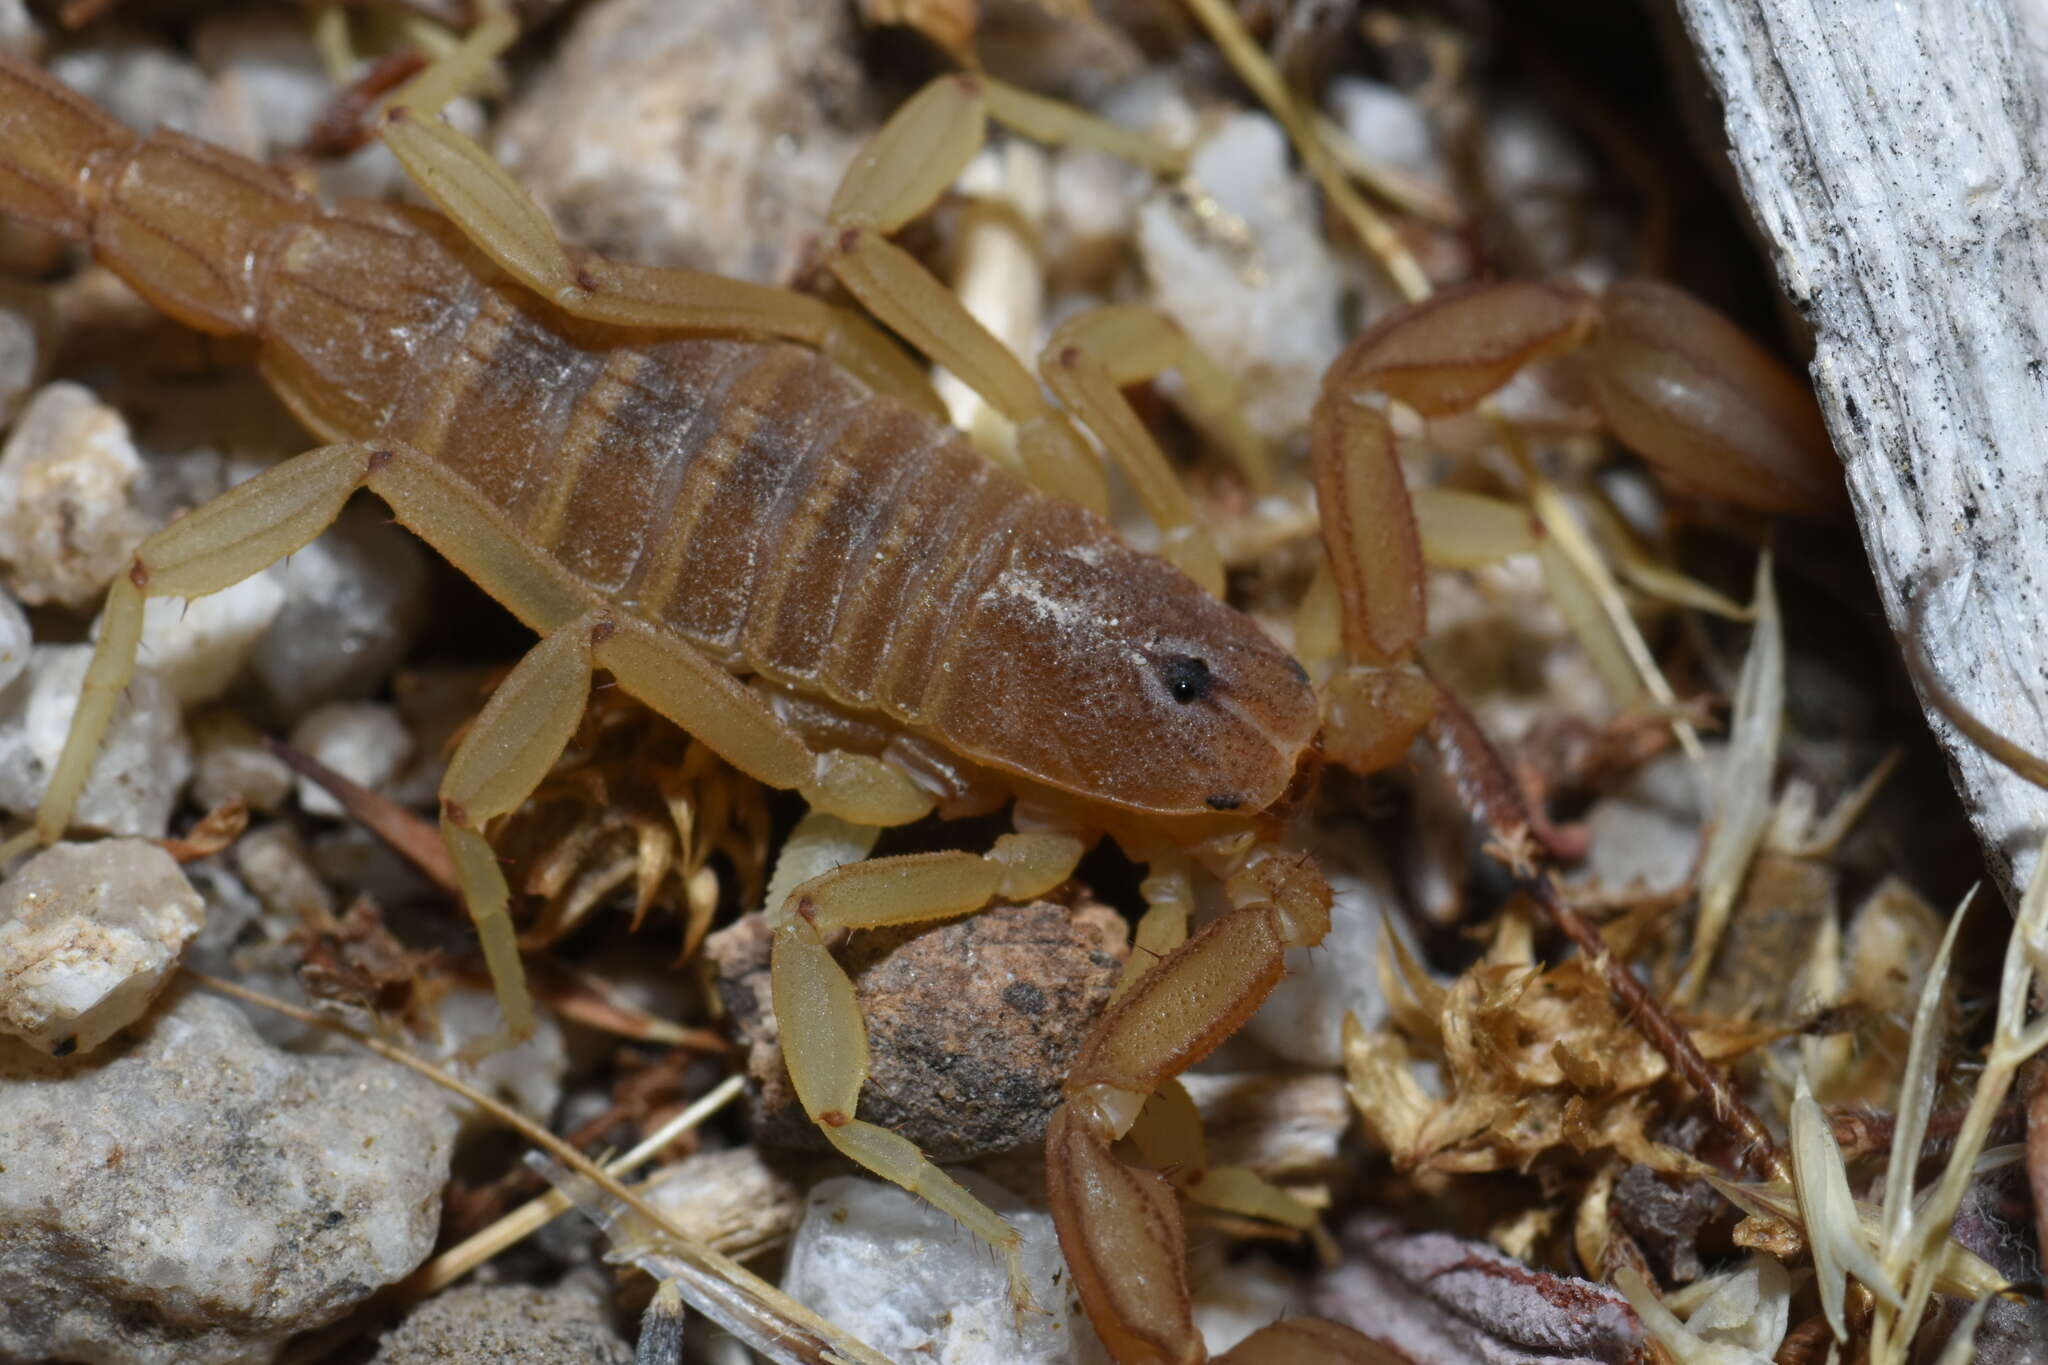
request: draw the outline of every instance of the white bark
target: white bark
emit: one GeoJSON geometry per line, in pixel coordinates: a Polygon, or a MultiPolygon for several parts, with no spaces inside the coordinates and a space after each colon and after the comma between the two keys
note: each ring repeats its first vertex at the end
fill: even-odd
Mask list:
{"type": "MultiPolygon", "coordinates": [[[[1817,339],[1813,378],[1846,475],[1864,541],[1893,628],[1913,626],[1935,675],[1978,716],[2024,747],[2048,755],[2048,183],[2043,177],[2043,20],[2037,0],[1676,0],[1698,54],[1723,102],[1734,163],[1789,297],[1808,316],[1817,339]]],[[[2048,826],[2048,796],[1993,761],[1929,711],[1991,865],[2014,897],[2048,826]]]]}

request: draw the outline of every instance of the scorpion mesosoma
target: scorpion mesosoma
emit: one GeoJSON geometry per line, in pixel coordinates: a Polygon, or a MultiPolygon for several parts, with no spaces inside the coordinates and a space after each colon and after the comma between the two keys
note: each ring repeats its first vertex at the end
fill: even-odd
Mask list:
{"type": "MultiPolygon", "coordinates": [[[[459,61],[432,68],[385,105],[380,132],[446,216],[376,203],[319,204],[278,172],[170,131],[140,136],[25,63],[0,56],[0,211],[79,241],[165,312],[209,333],[256,335],[266,376],[325,446],[282,463],[149,537],[113,586],[73,730],[28,838],[59,838],[135,662],[144,599],[217,592],[308,542],[363,488],[542,637],[494,694],[449,763],[441,824],[512,1033],[530,1023],[504,879],[482,831],[522,803],[567,743],[598,668],[748,774],[859,825],[900,825],[948,802],[975,771],[998,773],[1017,799],[1018,829],[987,854],[937,853],[858,862],[809,880],[772,911],[774,1001],[798,1097],[843,1153],[930,1200],[1009,1256],[1020,1303],[1015,1234],[901,1137],[853,1117],[868,1067],[862,1018],[827,945],[838,930],[943,917],[1052,889],[1103,833],[1154,867],[1140,940],[1162,956],[1124,987],[1083,1048],[1048,1131],[1048,1194],[1087,1313],[1118,1360],[1196,1362],[1206,1355],[1192,1322],[1175,1185],[1117,1154],[1145,1107],[1249,1016],[1281,974],[1284,951],[1323,938],[1330,892],[1310,863],[1281,851],[1271,815],[1321,734],[1332,756],[1361,768],[1395,760],[1435,710],[1434,684],[1411,666],[1422,628],[1420,552],[1379,394],[1437,413],[1473,404],[1530,359],[1585,343],[1636,358],[1633,340],[1668,358],[1635,390],[1633,442],[1722,497],[1805,511],[1827,502],[1829,456],[1754,345],[1698,332],[1684,304],[1651,296],[1649,326],[1568,287],[1508,286],[1443,299],[1361,336],[1333,370],[1316,415],[1315,472],[1350,663],[1333,678],[1325,717],[1303,667],[1214,595],[1221,571],[1169,469],[1115,390],[1195,358],[1171,323],[1138,309],[1106,309],[1060,329],[1042,367],[1063,408],[886,235],[928,207],[979,145],[988,116],[1040,136],[1088,136],[1144,158],[1129,135],[981,77],[942,77],[897,113],[856,163],[833,206],[827,262],[861,303],[1016,421],[1025,479],[995,466],[938,423],[921,372],[864,322],[814,298],[688,272],[631,267],[562,247],[533,203],[473,144],[429,116],[462,78],[459,61]],[[1101,476],[1067,412],[1084,417],[1160,525],[1169,563],[1128,549],[1101,517],[1101,476]],[[1223,881],[1232,909],[1188,938],[1186,871],[1196,865],[1223,881]],[[837,749],[819,708],[885,721],[895,737],[876,753],[837,749]],[[1701,473],[1699,452],[1750,475],[1701,473]]],[[[1376,1344],[1336,1324],[1298,1320],[1263,1328],[1224,1358],[1239,1365],[1381,1360],[1376,1344]]]]}

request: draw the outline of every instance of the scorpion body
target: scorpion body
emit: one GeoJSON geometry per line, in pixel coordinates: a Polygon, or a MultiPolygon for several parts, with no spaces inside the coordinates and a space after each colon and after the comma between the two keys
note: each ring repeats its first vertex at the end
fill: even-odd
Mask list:
{"type": "MultiPolygon", "coordinates": [[[[842,1153],[940,1206],[1008,1257],[1015,1300],[1029,1303],[1015,1232],[897,1135],[856,1117],[868,1065],[864,1023],[829,943],[836,931],[933,919],[1050,891],[1104,832],[1149,866],[1140,958],[1077,1057],[1047,1131],[1048,1195],[1076,1292],[1116,1360],[1194,1365],[1207,1356],[1192,1316],[1179,1197],[1302,1227],[1316,1214],[1244,1169],[1201,1170],[1200,1141],[1166,1140],[1192,1106],[1174,1079],[1248,1019],[1283,973],[1286,953],[1326,934],[1331,892],[1311,862],[1278,848],[1276,810],[1313,746],[1360,771],[1398,760],[1439,709],[1441,690],[1414,662],[1424,631],[1422,553],[1386,408],[1391,398],[1428,417],[1470,409],[1531,361],[1584,351],[1610,422],[1683,487],[1766,511],[1829,515],[1840,483],[1809,395],[1725,320],[1663,286],[1624,284],[1600,299],[1573,287],[1507,283],[1444,296],[1379,322],[1338,358],[1314,413],[1312,461],[1329,570],[1320,703],[1304,667],[1216,597],[1222,565],[1169,466],[1118,391],[1169,368],[1207,376],[1210,423],[1228,430],[1227,384],[1172,323],[1141,307],[1105,307],[1063,323],[1033,376],[887,236],[930,206],[978,148],[990,117],[1037,136],[1083,137],[1144,160],[1143,140],[981,76],[942,77],[905,104],[855,162],[831,210],[824,262],[869,311],[957,375],[1016,426],[1019,473],[993,464],[932,417],[923,376],[864,323],[816,299],[697,274],[626,266],[562,247],[537,207],[481,149],[431,118],[463,63],[428,70],[382,112],[379,132],[444,214],[363,202],[324,207],[278,172],[170,131],[140,136],[27,64],[0,56],[0,211],[79,241],[162,310],[209,333],[255,335],[270,383],[326,445],[267,471],[149,537],[113,585],[72,733],[26,840],[60,838],[137,654],[144,598],[217,592],[306,543],[364,488],[542,637],[493,695],[450,760],[441,826],[512,1032],[531,1024],[504,878],[483,829],[523,803],[570,739],[598,668],[747,774],[803,795],[814,809],[786,849],[845,845],[829,816],[872,829],[918,818],[994,769],[1018,798],[1019,828],[992,848],[830,863],[769,910],[775,1012],[798,1099],[842,1153]],[[1110,529],[1096,457],[1073,426],[1084,418],[1159,528],[1162,559],[1135,552],[1110,529]],[[1221,881],[1230,909],[1190,936],[1193,870],[1221,881]],[[883,740],[856,742],[834,717],[879,722],[883,740]]],[[[1229,1365],[1367,1365],[1385,1353],[1349,1328],[1306,1320],[1265,1327],[1227,1354],[1229,1365]]],[[[1451,729],[1449,764],[1467,785],[1506,793],[1504,769],[1451,729]]],[[[467,59],[485,59],[512,37],[498,14],[466,40],[467,59]]],[[[722,1310],[715,1285],[697,1304],[765,1350],[770,1337],[722,1310]]],[[[1505,835],[1528,825],[1513,794],[1484,802],[1505,835]]]]}

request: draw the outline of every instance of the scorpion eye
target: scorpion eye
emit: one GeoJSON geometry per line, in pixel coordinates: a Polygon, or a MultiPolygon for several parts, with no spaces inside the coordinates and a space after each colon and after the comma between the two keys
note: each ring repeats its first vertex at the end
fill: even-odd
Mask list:
{"type": "Polygon", "coordinates": [[[1159,666],[1162,678],[1176,703],[1187,704],[1200,700],[1213,689],[1215,678],[1205,660],[1184,654],[1171,654],[1161,657],[1159,666]]]}

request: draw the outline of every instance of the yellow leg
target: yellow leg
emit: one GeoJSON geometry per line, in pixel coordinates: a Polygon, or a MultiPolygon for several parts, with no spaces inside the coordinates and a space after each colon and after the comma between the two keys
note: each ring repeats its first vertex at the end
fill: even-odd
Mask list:
{"type": "MultiPolygon", "coordinates": [[[[1066,106],[1015,90],[983,76],[965,75],[937,79],[899,110],[857,159],[833,203],[829,264],[869,310],[954,374],[1017,426],[1019,454],[1032,477],[1050,490],[1102,511],[1108,497],[1097,467],[1067,414],[1048,403],[1029,370],[910,255],[886,240],[891,233],[932,206],[984,141],[991,116],[1037,139],[1087,141],[1159,166],[1166,159],[1146,154],[1151,142],[1066,106]]],[[[1265,455],[1237,415],[1228,378],[1160,314],[1137,308],[1112,308],[1084,315],[1057,332],[1041,366],[1046,378],[1069,410],[1083,418],[1123,469],[1162,532],[1165,555],[1212,591],[1221,591],[1223,571],[1212,542],[1162,453],[1118,389],[1178,367],[1187,379],[1203,424],[1242,460],[1255,484],[1266,480],[1265,455]]]]}
{"type": "Polygon", "coordinates": [[[509,910],[509,886],[483,831],[490,820],[519,809],[563,752],[581,718],[591,681],[593,642],[611,628],[601,612],[589,612],[544,638],[500,684],[453,755],[441,788],[441,829],[454,861],[463,897],[476,926],[510,1039],[519,1040],[531,1035],[533,1018],[509,910]]]}
{"type": "Polygon", "coordinates": [[[816,346],[863,381],[943,419],[944,410],[919,367],[862,317],[803,294],[696,271],[625,264],[564,247],[542,209],[480,145],[433,115],[454,93],[477,74],[513,37],[509,19],[494,13],[460,48],[388,98],[380,115],[380,135],[423,191],[477,247],[520,282],[574,316],[614,325],[781,338],[816,346]]]}
{"type": "Polygon", "coordinates": [[[775,935],[771,972],[774,1009],[792,1082],[806,1111],[835,1146],[853,1161],[930,1201],[1005,1255],[1013,1297],[1021,1307],[1031,1302],[1019,1259],[1019,1237],[1010,1226],[935,1166],[907,1138],[853,1117],[870,1068],[865,1030],[851,982],[827,948],[833,931],[942,918],[977,909],[996,897],[1021,900],[1044,893],[1068,878],[1085,847],[1080,839],[1061,833],[1005,835],[988,856],[959,852],[900,856],[846,865],[799,885],[781,906],[770,906],[769,921],[775,935]]]}
{"type": "Polygon", "coordinates": [[[349,496],[364,480],[370,459],[368,447],[343,443],[302,454],[234,488],[143,541],[128,569],[110,588],[99,640],[85,678],[81,699],[51,781],[35,816],[34,837],[45,844],[61,837],[98,754],[118,698],[133,677],[140,641],[144,600],[152,596],[198,597],[232,586],[307,543],[334,521],[349,496]]]}

